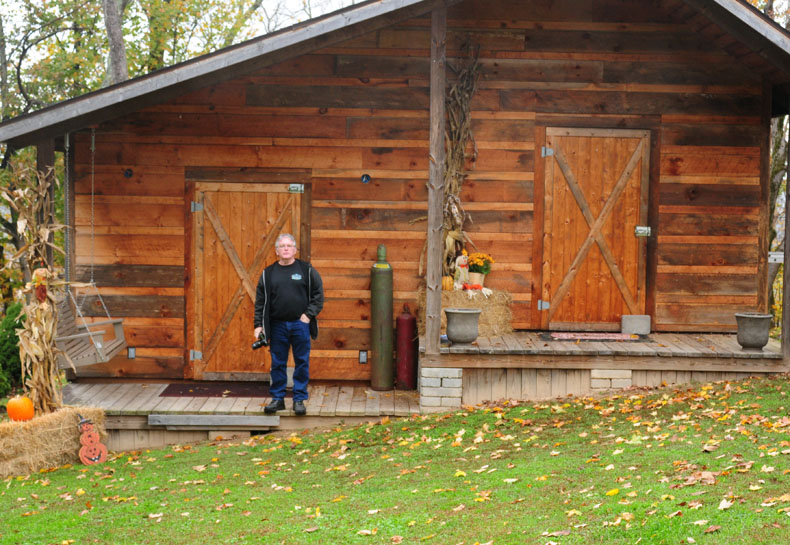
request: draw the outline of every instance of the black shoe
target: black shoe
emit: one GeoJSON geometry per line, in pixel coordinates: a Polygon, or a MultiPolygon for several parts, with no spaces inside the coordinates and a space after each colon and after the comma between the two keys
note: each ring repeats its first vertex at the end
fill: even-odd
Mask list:
{"type": "Polygon", "coordinates": [[[303,401],[299,400],[293,402],[293,410],[295,414],[295,415],[302,416],[306,414],[307,412],[306,408],[303,401]]]}
{"type": "Polygon", "coordinates": [[[280,410],[285,410],[285,404],[283,399],[274,399],[264,407],[264,412],[268,414],[272,414],[280,410]]]}

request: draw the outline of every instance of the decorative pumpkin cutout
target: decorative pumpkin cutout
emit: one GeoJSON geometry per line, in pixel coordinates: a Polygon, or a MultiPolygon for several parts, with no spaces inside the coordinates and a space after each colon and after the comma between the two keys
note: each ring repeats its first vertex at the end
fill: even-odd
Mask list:
{"type": "Polygon", "coordinates": [[[106,462],[107,454],[107,447],[101,443],[99,435],[91,421],[80,416],[79,428],[81,433],[80,438],[80,442],[83,446],[79,449],[79,459],[86,465],[91,465],[106,462]]]}
{"type": "Polygon", "coordinates": [[[34,406],[32,400],[25,396],[16,396],[7,402],[7,412],[10,419],[16,421],[24,421],[31,420],[34,415],[34,406]]]}

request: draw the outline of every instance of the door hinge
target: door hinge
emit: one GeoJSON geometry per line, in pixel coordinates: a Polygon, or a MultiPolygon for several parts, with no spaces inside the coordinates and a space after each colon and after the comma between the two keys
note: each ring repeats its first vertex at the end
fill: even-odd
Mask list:
{"type": "Polygon", "coordinates": [[[553,156],[555,154],[554,153],[553,149],[542,145],[541,150],[541,157],[553,156]]]}
{"type": "Polygon", "coordinates": [[[194,350],[190,350],[189,353],[189,357],[190,361],[201,360],[203,356],[201,351],[194,350]]]}
{"type": "Polygon", "coordinates": [[[548,310],[550,307],[550,302],[548,301],[544,301],[539,299],[537,302],[538,308],[539,311],[548,310]]]}
{"type": "Polygon", "coordinates": [[[304,193],[304,184],[289,184],[288,191],[290,193],[304,193]]]}
{"type": "Polygon", "coordinates": [[[651,234],[651,227],[649,226],[644,226],[636,225],[634,233],[636,237],[649,237],[651,234]]]}
{"type": "Polygon", "coordinates": [[[191,204],[191,212],[203,211],[204,207],[203,203],[199,202],[192,201],[191,204]]]}

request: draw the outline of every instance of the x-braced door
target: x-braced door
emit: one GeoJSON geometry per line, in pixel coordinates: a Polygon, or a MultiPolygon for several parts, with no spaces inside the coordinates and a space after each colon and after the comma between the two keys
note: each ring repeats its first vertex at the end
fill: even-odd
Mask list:
{"type": "Polygon", "coordinates": [[[538,303],[542,328],[557,330],[617,330],[622,314],[645,314],[645,275],[648,198],[649,172],[649,131],[638,130],[546,128],[544,195],[544,248],[541,299],[538,303]]]}
{"type": "Polygon", "coordinates": [[[192,265],[193,277],[189,294],[191,323],[187,327],[191,374],[194,379],[223,380],[256,377],[271,370],[268,349],[252,350],[253,314],[257,281],[264,268],[275,261],[274,242],[281,232],[293,233],[299,244],[301,194],[290,192],[290,184],[242,184],[196,183],[194,193],[192,231],[192,265]]]}

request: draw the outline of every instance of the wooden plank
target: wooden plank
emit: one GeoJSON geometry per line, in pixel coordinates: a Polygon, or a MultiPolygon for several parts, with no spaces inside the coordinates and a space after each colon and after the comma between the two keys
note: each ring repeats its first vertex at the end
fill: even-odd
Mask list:
{"type": "Polygon", "coordinates": [[[101,394],[102,390],[104,390],[110,385],[104,384],[72,384],[68,390],[68,396],[64,395],[64,403],[75,405],[79,404],[80,405],[89,406],[92,400],[97,394],[101,394]],[[68,397],[68,402],[66,399],[68,397]]]}
{"type": "Polygon", "coordinates": [[[671,351],[674,356],[691,357],[698,355],[698,351],[695,350],[687,345],[678,342],[678,340],[672,335],[664,333],[656,333],[651,334],[651,338],[671,351]]]}
{"type": "Polygon", "coordinates": [[[552,397],[552,369],[537,369],[536,378],[535,399],[548,399],[552,397]]]}
{"type": "Polygon", "coordinates": [[[527,352],[522,346],[516,336],[512,334],[506,334],[501,336],[502,340],[507,347],[509,352],[517,354],[522,354],[527,352]]]}
{"type": "Polygon", "coordinates": [[[142,392],[134,399],[128,403],[124,410],[124,414],[141,414],[146,413],[155,400],[159,398],[159,394],[168,386],[165,384],[142,384],[142,392]]]}
{"type": "Polygon", "coordinates": [[[250,397],[248,403],[244,409],[244,414],[260,414],[264,412],[264,408],[272,399],[269,397],[250,397]]]}
{"type": "Polygon", "coordinates": [[[321,384],[313,385],[315,384],[308,384],[308,395],[309,397],[306,403],[307,408],[315,413],[320,414],[320,409],[323,403],[325,390],[325,385],[321,384]]]}
{"type": "Polygon", "coordinates": [[[365,412],[366,416],[374,416],[376,417],[380,416],[380,402],[379,393],[375,391],[370,389],[366,389],[366,403],[365,412]]]}
{"type": "Polygon", "coordinates": [[[528,400],[533,400],[537,399],[537,369],[521,369],[522,377],[522,394],[521,399],[528,400]]]}
{"type": "Polygon", "coordinates": [[[380,398],[379,406],[380,414],[383,416],[391,416],[395,414],[395,398],[394,400],[395,390],[391,390],[389,391],[379,392],[379,400],[380,398]]]}
{"type": "Polygon", "coordinates": [[[121,389],[117,392],[116,397],[112,404],[105,409],[107,413],[123,413],[130,402],[143,393],[142,384],[124,384],[121,389]]]}
{"type": "MultiPolygon", "coordinates": [[[[365,414],[366,398],[365,387],[361,386],[354,386],[350,412],[349,411],[350,416],[364,416],[365,414]]],[[[396,403],[399,398],[396,398],[396,403]]],[[[407,410],[407,406],[406,408],[403,410],[407,410]]],[[[396,415],[397,413],[397,407],[396,409],[396,415]]]]}
{"type": "Polygon", "coordinates": [[[325,391],[323,394],[323,400],[319,411],[317,412],[322,416],[335,416],[340,390],[339,386],[327,386],[325,391]]]}
{"type": "Polygon", "coordinates": [[[237,428],[244,428],[259,427],[264,428],[275,427],[279,425],[280,417],[275,415],[265,416],[239,415],[207,415],[187,414],[183,415],[169,414],[148,414],[148,425],[198,429],[237,428]]]}
{"type": "Polygon", "coordinates": [[[394,416],[409,416],[410,412],[410,397],[414,397],[409,393],[400,391],[395,393],[394,398],[394,416]]]}
{"type": "Polygon", "coordinates": [[[353,397],[353,386],[344,386],[340,386],[337,397],[337,401],[335,409],[335,415],[340,416],[349,416],[351,412],[351,405],[353,397]]]}
{"type": "Polygon", "coordinates": [[[493,401],[500,401],[508,398],[507,391],[507,369],[491,369],[491,395],[490,399],[493,401]]]}
{"type": "Polygon", "coordinates": [[[562,397],[566,396],[568,392],[567,381],[567,374],[568,370],[562,369],[551,369],[551,384],[550,388],[551,392],[551,397],[554,398],[562,397]]]}
{"type": "Polygon", "coordinates": [[[522,372],[518,369],[506,369],[506,399],[517,400],[522,399],[522,372]]]}

